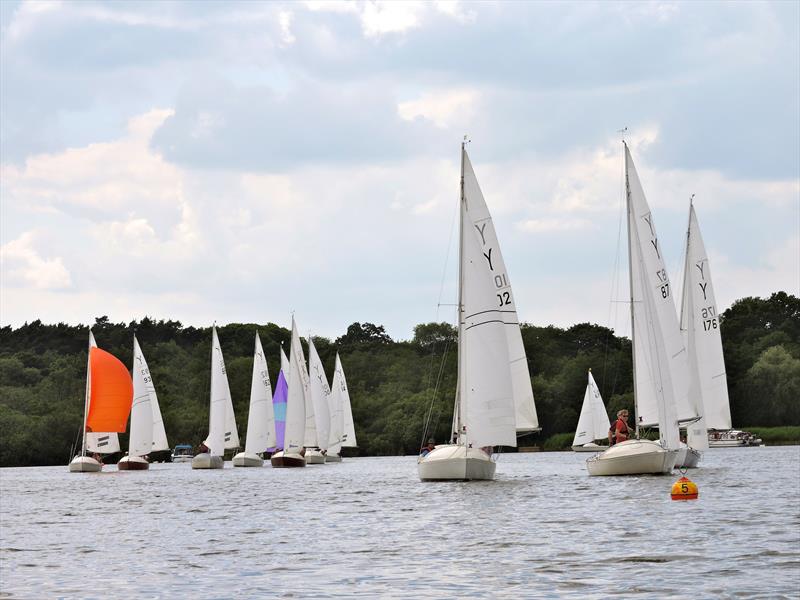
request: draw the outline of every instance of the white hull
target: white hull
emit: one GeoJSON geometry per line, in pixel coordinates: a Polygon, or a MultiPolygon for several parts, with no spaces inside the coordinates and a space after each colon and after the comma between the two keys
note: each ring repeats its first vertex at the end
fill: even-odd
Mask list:
{"type": "Polygon", "coordinates": [[[69,465],[70,472],[98,472],[102,470],[102,464],[93,458],[88,456],[76,456],[69,465]]]}
{"type": "Polygon", "coordinates": [[[701,458],[701,453],[698,451],[690,447],[686,447],[679,450],[678,458],[676,459],[675,468],[696,468],[698,465],[701,458]]]}
{"type": "Polygon", "coordinates": [[[647,474],[670,474],[674,468],[678,452],[674,450],[666,450],[657,442],[646,440],[626,440],[587,460],[587,469],[590,476],[638,475],[647,474]]]}
{"type": "Polygon", "coordinates": [[[326,454],[325,459],[326,463],[340,462],[342,461],[342,457],[338,455],[334,454],[326,454]]]}
{"type": "Polygon", "coordinates": [[[192,462],[191,465],[192,469],[222,469],[224,466],[224,459],[220,456],[213,456],[208,453],[201,453],[192,458],[192,462]]]}
{"type": "Polygon", "coordinates": [[[314,450],[306,449],[305,458],[306,464],[325,464],[325,454],[324,456],[320,450],[314,450]]]}
{"type": "Polygon", "coordinates": [[[264,461],[262,458],[257,455],[243,452],[233,456],[232,462],[234,467],[263,467],[264,461]]]}
{"type": "Polygon", "coordinates": [[[575,446],[574,444],[571,449],[575,452],[601,452],[608,449],[608,446],[602,446],[597,444],[593,442],[589,442],[589,443],[582,445],[575,446]]]}
{"type": "Polygon", "coordinates": [[[721,440],[709,441],[709,447],[714,448],[739,447],[743,447],[760,446],[764,445],[759,438],[755,443],[746,442],[742,440],[721,440]]]}
{"type": "Polygon", "coordinates": [[[436,447],[427,455],[418,459],[418,471],[420,479],[424,481],[458,480],[462,481],[477,480],[492,480],[495,474],[496,464],[488,454],[482,450],[458,445],[442,445],[436,447]]]}
{"type": "Polygon", "coordinates": [[[173,463],[185,463],[192,462],[193,457],[188,455],[181,455],[177,456],[173,455],[171,459],[173,463]]]}

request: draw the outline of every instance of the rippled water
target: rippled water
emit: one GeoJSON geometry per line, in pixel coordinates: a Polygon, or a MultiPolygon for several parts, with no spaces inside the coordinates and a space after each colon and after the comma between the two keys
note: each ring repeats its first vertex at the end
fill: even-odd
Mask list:
{"type": "Polygon", "coordinates": [[[0,469],[0,596],[18,598],[79,598],[404,597],[603,597],[619,594],[642,597],[799,597],[800,583],[800,446],[707,450],[701,468],[689,473],[701,490],[698,502],[671,502],[670,485],[680,476],[589,478],[584,468],[585,455],[570,453],[510,454],[500,456],[496,482],[422,483],[417,479],[415,457],[348,459],[341,463],[296,469],[235,469],[192,471],[189,464],[155,464],[149,472],[117,472],[115,465],[98,474],[69,474],[66,467],[0,469]]]}

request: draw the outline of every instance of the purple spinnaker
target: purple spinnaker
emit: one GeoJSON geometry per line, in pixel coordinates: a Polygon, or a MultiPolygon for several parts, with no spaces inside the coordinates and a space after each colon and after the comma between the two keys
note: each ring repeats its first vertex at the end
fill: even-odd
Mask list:
{"type": "Polygon", "coordinates": [[[276,446],[267,450],[269,452],[274,452],[279,449],[283,449],[284,442],[286,411],[286,405],[288,393],[288,385],[282,370],[279,373],[273,398],[273,406],[275,422],[276,438],[276,446]]]}

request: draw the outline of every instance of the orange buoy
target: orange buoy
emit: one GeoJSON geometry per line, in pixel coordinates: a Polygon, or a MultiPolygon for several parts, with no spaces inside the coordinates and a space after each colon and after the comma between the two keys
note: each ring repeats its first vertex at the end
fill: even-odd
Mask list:
{"type": "Polygon", "coordinates": [[[686,477],[682,477],[672,485],[671,496],[672,500],[694,500],[698,498],[698,489],[697,485],[686,477]]]}

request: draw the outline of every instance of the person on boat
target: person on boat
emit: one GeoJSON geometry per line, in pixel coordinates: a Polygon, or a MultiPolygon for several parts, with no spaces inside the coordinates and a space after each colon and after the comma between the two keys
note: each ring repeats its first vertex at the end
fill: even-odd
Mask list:
{"type": "Polygon", "coordinates": [[[420,454],[422,457],[426,456],[432,451],[433,451],[435,447],[435,443],[434,438],[430,438],[427,445],[421,449],[420,454]]]}
{"type": "Polygon", "coordinates": [[[628,411],[625,408],[617,412],[617,419],[611,426],[608,433],[609,441],[609,447],[628,439],[630,434],[629,427],[627,423],[629,415],[628,411]]]}

